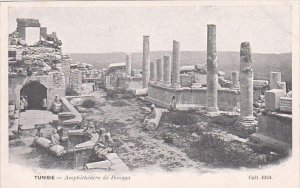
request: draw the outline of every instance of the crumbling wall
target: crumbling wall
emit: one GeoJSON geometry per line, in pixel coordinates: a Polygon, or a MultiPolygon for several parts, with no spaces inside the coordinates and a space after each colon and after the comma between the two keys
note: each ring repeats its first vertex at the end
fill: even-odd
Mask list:
{"type": "Polygon", "coordinates": [[[56,88],[65,88],[65,77],[63,73],[61,72],[54,72],[53,75],[53,87],[56,88]]]}
{"type": "Polygon", "coordinates": [[[69,87],[79,92],[81,92],[82,78],[82,74],[80,70],[72,70],[70,73],[69,83],[69,87]]]}
{"type": "Polygon", "coordinates": [[[26,80],[26,76],[14,76],[10,75],[8,80],[9,82],[9,104],[15,104],[17,109],[21,108],[20,107],[20,91],[24,84],[26,80]]]}
{"type": "Polygon", "coordinates": [[[65,77],[65,82],[66,90],[67,88],[70,84],[70,70],[71,72],[70,67],[70,65],[72,60],[67,58],[63,58],[62,61],[62,65],[61,65],[63,73],[64,73],[65,77]]]}
{"type": "Polygon", "coordinates": [[[40,24],[38,19],[29,19],[17,18],[17,31],[19,34],[20,38],[24,39],[25,41],[26,33],[26,27],[40,27],[40,24]]]}

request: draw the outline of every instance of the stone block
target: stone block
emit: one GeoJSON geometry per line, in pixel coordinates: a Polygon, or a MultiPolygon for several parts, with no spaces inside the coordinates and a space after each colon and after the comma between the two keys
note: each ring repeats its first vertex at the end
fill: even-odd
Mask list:
{"type": "Polygon", "coordinates": [[[279,100],[280,111],[284,112],[288,112],[292,113],[292,98],[281,97],[279,100]]]}
{"type": "Polygon", "coordinates": [[[253,88],[263,88],[268,86],[269,84],[268,80],[253,80],[253,88]]]}
{"type": "Polygon", "coordinates": [[[280,106],[279,105],[279,100],[280,98],[285,96],[285,94],[284,90],[278,89],[271,89],[273,90],[269,90],[265,92],[265,101],[266,99],[265,108],[267,110],[274,111],[279,110],[280,106]]]}
{"type": "Polygon", "coordinates": [[[109,169],[112,164],[110,161],[106,160],[107,161],[102,161],[90,163],[85,164],[85,167],[83,167],[87,170],[98,169],[109,169]]]}
{"type": "Polygon", "coordinates": [[[180,82],[182,87],[191,87],[192,85],[192,79],[191,75],[187,74],[181,74],[180,77],[180,82]]]}

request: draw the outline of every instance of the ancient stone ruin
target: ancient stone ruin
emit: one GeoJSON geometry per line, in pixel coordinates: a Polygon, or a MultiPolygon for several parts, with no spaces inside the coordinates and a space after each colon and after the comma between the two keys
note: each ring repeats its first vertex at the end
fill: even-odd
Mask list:
{"type": "MultiPolygon", "coordinates": [[[[187,65],[181,65],[180,41],[172,40],[173,47],[170,52],[154,58],[150,54],[150,45],[149,36],[143,36],[142,58],[138,63],[142,70],[135,68],[135,54],[123,53],[122,62],[115,62],[100,70],[87,63],[73,62],[69,55],[63,53],[61,49],[62,43],[55,33],[48,34],[47,27],[42,27],[37,19],[17,19],[17,30],[9,35],[9,81],[10,139],[23,139],[16,137],[21,131],[39,130],[39,126],[52,133],[44,136],[40,134],[36,137],[30,136],[34,140],[33,145],[37,148],[41,148],[51,155],[69,165],[73,169],[98,170],[129,170],[125,160],[130,161],[122,152],[129,150],[140,144],[140,140],[154,132],[165,131],[154,136],[162,138],[164,144],[173,143],[175,139],[168,133],[180,129],[181,136],[188,133],[188,139],[192,138],[193,147],[200,148],[205,146],[209,149],[243,139],[243,147],[256,148],[243,151],[239,148],[233,151],[239,154],[247,155],[249,151],[256,159],[266,155],[256,151],[261,150],[289,154],[292,146],[292,92],[287,90],[286,83],[282,81],[280,72],[271,72],[269,80],[254,80],[254,73],[250,42],[242,42],[240,48],[240,70],[231,70],[230,79],[226,79],[225,72],[218,69],[218,64],[223,62],[218,61],[216,25],[211,24],[207,25],[207,55],[205,64],[187,65]],[[111,151],[97,157],[96,147],[104,136],[109,141],[113,143],[110,132],[114,134],[114,129],[104,135],[103,125],[122,130],[117,141],[119,145],[125,144],[117,150],[113,146],[105,145],[111,151]],[[226,133],[214,139],[206,133],[214,129],[219,129],[219,124],[227,127],[214,132],[226,133]],[[121,138],[133,139],[128,144],[123,142],[121,138]],[[140,131],[148,131],[147,135],[139,136],[140,131]],[[126,114],[135,110],[139,112],[130,116],[126,114]],[[129,134],[134,134],[133,138],[126,138],[129,134]],[[188,131],[193,126],[193,133],[188,131]],[[92,117],[92,121],[86,117],[92,117]],[[124,114],[123,108],[127,110],[124,114]],[[58,134],[59,139],[55,139],[58,134]]],[[[151,148],[155,148],[156,141],[147,144],[151,148]]]]}

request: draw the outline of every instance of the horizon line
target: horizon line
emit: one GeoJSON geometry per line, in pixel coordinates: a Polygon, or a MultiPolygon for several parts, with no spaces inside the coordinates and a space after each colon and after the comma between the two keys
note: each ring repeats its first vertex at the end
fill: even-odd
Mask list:
{"type": "MultiPolygon", "coordinates": [[[[142,51],[138,52],[128,52],[116,51],[113,51],[109,52],[64,52],[62,53],[69,54],[105,54],[116,53],[133,54],[143,53],[142,51]]],[[[288,51],[290,52],[271,53],[273,52],[253,52],[250,54],[266,54],[264,55],[269,54],[267,55],[275,54],[273,55],[287,54],[291,53],[292,55],[292,51],[288,51]]],[[[153,52],[168,52],[172,53],[172,50],[168,51],[169,50],[153,50],[155,51],[150,51],[150,53],[153,52]]],[[[205,52],[207,51],[203,51],[187,50],[183,50],[179,52],[205,52]]],[[[227,52],[238,53],[241,51],[217,51],[220,52],[227,52]]]]}

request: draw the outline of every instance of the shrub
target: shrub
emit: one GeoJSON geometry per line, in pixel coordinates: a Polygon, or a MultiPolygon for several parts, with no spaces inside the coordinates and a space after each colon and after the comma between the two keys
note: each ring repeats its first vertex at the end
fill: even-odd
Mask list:
{"type": "Polygon", "coordinates": [[[93,108],[95,106],[96,102],[94,100],[90,99],[87,99],[83,101],[82,106],[86,108],[93,108]]]}

